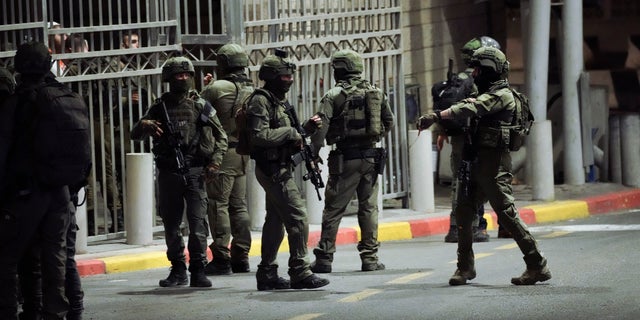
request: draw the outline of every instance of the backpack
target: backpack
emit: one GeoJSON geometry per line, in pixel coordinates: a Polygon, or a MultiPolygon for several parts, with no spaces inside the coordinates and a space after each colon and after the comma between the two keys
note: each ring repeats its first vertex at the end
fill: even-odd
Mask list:
{"type": "MultiPolygon", "coordinates": [[[[473,78],[469,76],[465,78],[460,77],[458,74],[453,74],[450,80],[439,82],[433,85],[431,90],[433,102],[433,109],[440,111],[444,110],[456,103],[470,96],[473,90],[473,78]]],[[[463,131],[464,123],[454,119],[444,119],[439,121],[439,125],[444,129],[446,135],[452,136],[461,134],[463,131]]]]}
{"type": "Polygon", "coordinates": [[[531,112],[528,99],[525,95],[511,87],[510,89],[515,99],[516,107],[512,124],[509,128],[509,151],[518,151],[523,144],[524,144],[525,138],[529,133],[534,120],[534,116],[531,112]]]}
{"type": "Polygon", "coordinates": [[[249,101],[257,94],[261,94],[272,100],[270,93],[262,89],[258,88],[249,93],[248,90],[239,90],[236,100],[238,102],[234,108],[237,108],[234,115],[237,133],[238,142],[235,150],[238,155],[250,155],[251,148],[250,147],[250,134],[247,122],[247,109],[249,101]]]}
{"type": "Polygon", "coordinates": [[[45,85],[35,89],[35,94],[30,94],[28,102],[33,104],[34,116],[28,133],[30,140],[33,144],[33,176],[45,186],[58,187],[68,185],[72,194],[86,185],[91,166],[90,120],[88,107],[78,93],[72,91],[58,81],[44,84],[45,85]]]}
{"type": "Polygon", "coordinates": [[[365,81],[361,83],[354,85],[345,82],[341,82],[337,85],[342,88],[341,95],[346,97],[344,101],[339,107],[330,123],[326,138],[328,144],[333,144],[346,138],[356,138],[371,137],[379,139],[384,132],[382,120],[382,107],[383,95],[379,89],[365,81]]]}

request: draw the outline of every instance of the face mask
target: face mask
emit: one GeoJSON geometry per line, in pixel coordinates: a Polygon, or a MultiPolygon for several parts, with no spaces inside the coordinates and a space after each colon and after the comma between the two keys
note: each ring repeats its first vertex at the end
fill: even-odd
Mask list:
{"type": "Polygon", "coordinates": [[[169,81],[170,88],[170,92],[176,94],[183,94],[189,91],[192,87],[192,79],[184,80],[179,80],[173,79],[169,81]]]}

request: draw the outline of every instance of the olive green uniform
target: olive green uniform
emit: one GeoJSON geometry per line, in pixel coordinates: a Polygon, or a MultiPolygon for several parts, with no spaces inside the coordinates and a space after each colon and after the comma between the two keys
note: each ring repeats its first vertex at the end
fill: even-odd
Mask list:
{"type": "Polygon", "coordinates": [[[253,85],[244,73],[231,75],[208,85],[202,92],[202,97],[213,105],[229,140],[229,148],[223,159],[219,172],[207,185],[207,193],[209,198],[208,215],[213,241],[210,246],[213,257],[213,263],[223,267],[248,266],[248,255],[251,244],[250,216],[247,210],[246,197],[246,171],[249,158],[236,153],[235,148],[237,144],[237,133],[234,113],[242,98],[240,92],[253,91],[253,85]]]}
{"type": "Polygon", "coordinates": [[[473,101],[467,99],[449,108],[456,119],[465,119],[474,116],[478,117],[477,129],[474,135],[473,145],[477,155],[472,165],[471,174],[471,196],[458,202],[455,208],[456,220],[459,232],[458,251],[458,270],[471,270],[474,266],[474,254],[472,248],[472,225],[477,207],[488,200],[502,225],[507,231],[511,232],[524,257],[528,269],[539,269],[546,265],[546,259],[542,257],[536,241],[529,232],[527,227],[521,219],[515,206],[511,183],[513,178],[511,162],[511,157],[503,128],[511,124],[516,104],[505,79],[493,83],[488,92],[480,95],[473,101]]]}
{"type": "Polygon", "coordinates": [[[169,117],[180,137],[180,143],[188,171],[183,174],[178,171],[175,151],[168,141],[170,135],[166,126],[162,127],[164,131],[162,137],[153,139],[153,151],[158,172],[158,209],[163,222],[167,247],[167,256],[173,266],[184,265],[186,259],[184,251],[185,247],[180,228],[183,215],[185,200],[187,219],[190,231],[188,243],[189,257],[189,271],[194,272],[203,270],[207,262],[206,251],[208,231],[206,213],[208,203],[203,168],[211,163],[220,164],[227,149],[227,137],[212,107],[207,102],[191,93],[179,96],[172,93],[165,93],[134,126],[131,132],[132,139],[142,140],[149,136],[142,129],[141,120],[155,120],[165,124],[167,123],[163,108],[163,101],[169,117]],[[203,108],[209,108],[210,112],[203,112],[203,108]]]}
{"type": "MultiPolygon", "coordinates": [[[[361,231],[361,238],[357,246],[363,264],[374,265],[378,262],[377,252],[380,244],[378,240],[378,181],[379,169],[383,167],[386,156],[383,149],[375,147],[376,143],[390,131],[394,124],[394,116],[384,93],[359,76],[353,76],[344,81],[340,81],[336,87],[328,91],[322,99],[318,114],[322,115],[323,127],[313,136],[314,146],[318,150],[322,145],[325,137],[333,137],[340,136],[335,144],[335,149],[329,153],[329,177],[325,193],[325,207],[323,212],[321,236],[318,245],[314,250],[317,265],[330,265],[333,260],[333,255],[336,250],[336,238],[340,222],[351,199],[356,193],[358,200],[358,221],[361,231]],[[381,98],[380,107],[380,118],[382,126],[382,131],[380,135],[370,136],[350,136],[341,132],[337,132],[341,126],[331,125],[332,121],[337,122],[345,102],[348,97],[345,93],[353,86],[378,91],[381,98]],[[340,166],[343,170],[335,169],[340,166]]],[[[333,139],[327,138],[327,142],[333,144],[333,139]]]]}
{"type": "Polygon", "coordinates": [[[292,283],[300,282],[314,274],[310,270],[307,255],[307,247],[309,227],[304,200],[294,179],[294,167],[291,161],[291,156],[294,152],[294,144],[300,137],[285,110],[286,99],[278,100],[272,95],[270,99],[262,94],[255,94],[248,103],[247,116],[247,124],[250,131],[251,151],[251,156],[256,162],[256,178],[265,191],[266,195],[266,214],[262,232],[261,260],[256,276],[259,282],[274,277],[278,266],[276,260],[278,250],[282,242],[286,229],[288,239],[290,256],[288,263],[289,268],[288,273],[292,283]]]}

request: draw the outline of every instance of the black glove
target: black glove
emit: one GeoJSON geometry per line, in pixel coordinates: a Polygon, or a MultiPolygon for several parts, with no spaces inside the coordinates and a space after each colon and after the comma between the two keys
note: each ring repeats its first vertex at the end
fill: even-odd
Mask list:
{"type": "Polygon", "coordinates": [[[420,130],[425,130],[429,128],[430,126],[439,121],[438,113],[432,112],[419,118],[416,124],[417,129],[420,130]]]}

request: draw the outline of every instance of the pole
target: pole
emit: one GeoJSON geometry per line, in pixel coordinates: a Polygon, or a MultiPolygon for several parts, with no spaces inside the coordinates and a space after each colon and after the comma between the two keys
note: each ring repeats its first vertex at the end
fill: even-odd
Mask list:
{"type": "Polygon", "coordinates": [[[154,190],[153,167],[153,158],[151,153],[127,153],[126,157],[127,177],[126,181],[127,199],[125,221],[125,227],[127,239],[127,244],[136,245],[146,245],[151,243],[153,239],[153,204],[154,190]]]}
{"type": "Polygon", "coordinates": [[[415,211],[433,213],[435,208],[432,161],[432,132],[426,129],[419,134],[418,130],[409,130],[408,136],[409,146],[409,167],[410,201],[410,208],[415,211]]]}

